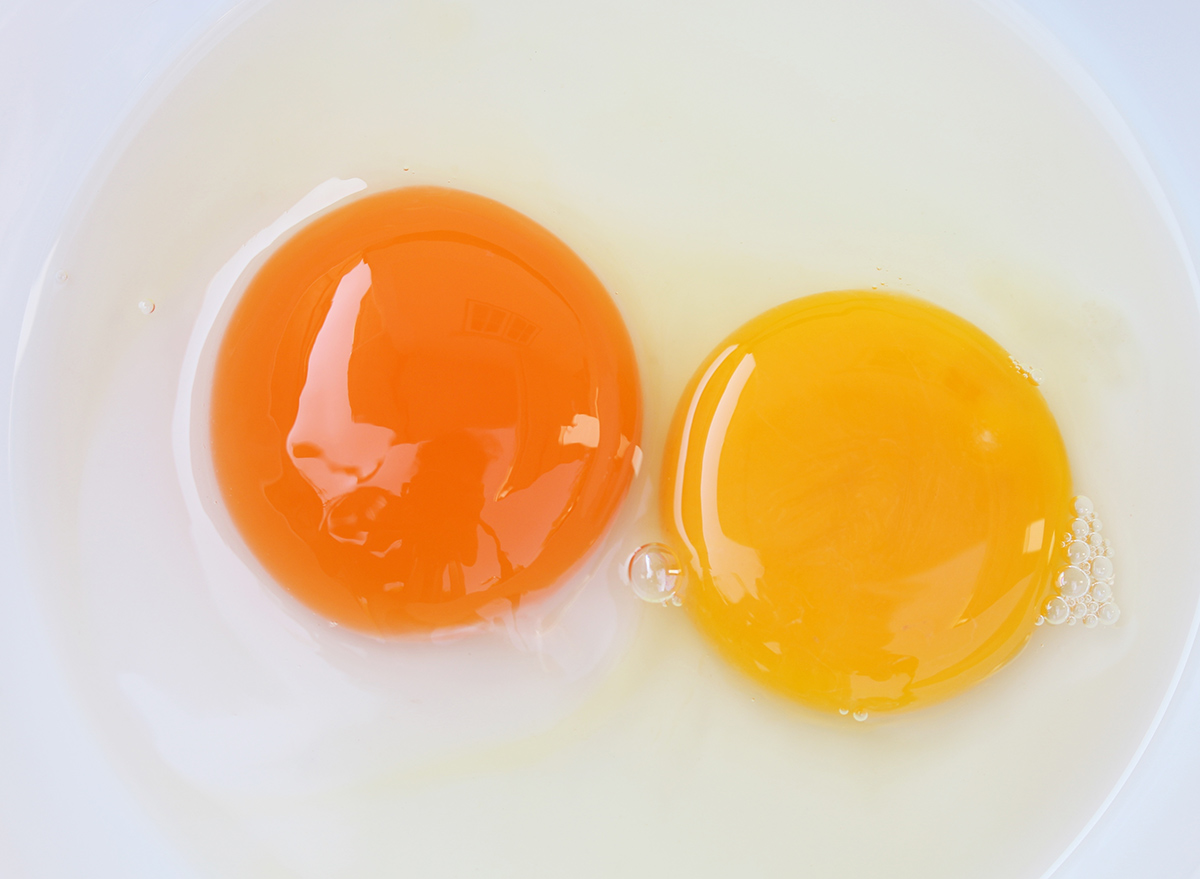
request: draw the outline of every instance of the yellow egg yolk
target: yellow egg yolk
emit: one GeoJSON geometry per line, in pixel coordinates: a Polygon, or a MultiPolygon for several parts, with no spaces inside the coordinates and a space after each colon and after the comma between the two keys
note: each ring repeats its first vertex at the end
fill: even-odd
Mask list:
{"type": "Polygon", "coordinates": [[[251,281],[231,318],[217,356],[212,393],[211,442],[216,477],[233,522],[267,573],[311,609],[342,625],[381,636],[463,625],[510,613],[526,594],[556,586],[601,536],[630,484],[639,452],[640,394],[632,345],[615,305],[594,275],[566,245],[528,218],[487,198],[447,189],[415,186],[369,196],[319,218],[282,245],[251,281]]]}
{"type": "Polygon", "coordinates": [[[1052,559],[1060,528],[1069,521],[1071,478],[1063,441],[1041,393],[1000,346],[976,327],[942,309],[906,296],[837,291],[796,300],[755,318],[726,339],[697,372],[677,411],[668,442],[661,503],[689,576],[685,604],[702,630],[728,660],[760,682],[811,707],[830,711],[879,712],[924,705],[955,695],[1005,665],[1027,641],[1052,586],[1052,559]]]}

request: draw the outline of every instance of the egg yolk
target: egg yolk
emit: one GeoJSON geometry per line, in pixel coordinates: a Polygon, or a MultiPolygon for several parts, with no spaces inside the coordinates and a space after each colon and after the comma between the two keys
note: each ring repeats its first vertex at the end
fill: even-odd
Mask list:
{"type": "Polygon", "coordinates": [[[310,608],[342,626],[382,635],[464,625],[511,611],[525,594],[553,586],[582,559],[604,531],[629,486],[639,456],[640,394],[633,349],[620,315],[601,283],[568,247],[532,220],[487,198],[447,189],[416,186],[366,197],[315,220],[280,247],[254,276],[231,317],[217,353],[211,401],[211,449],[216,477],[230,516],[249,549],[274,579],[310,608]]]}
{"type": "Polygon", "coordinates": [[[968,322],[914,298],[865,292],[835,292],[799,299],[757,317],[730,336],[701,367],[681,403],[669,436],[662,496],[663,511],[690,577],[685,603],[698,625],[726,658],[760,682],[816,709],[854,713],[905,709],[949,698],[995,671],[1020,651],[1052,589],[1052,559],[1060,528],[1069,521],[1071,481],[1068,461],[1056,423],[1039,391],[998,344],[968,322]]]}

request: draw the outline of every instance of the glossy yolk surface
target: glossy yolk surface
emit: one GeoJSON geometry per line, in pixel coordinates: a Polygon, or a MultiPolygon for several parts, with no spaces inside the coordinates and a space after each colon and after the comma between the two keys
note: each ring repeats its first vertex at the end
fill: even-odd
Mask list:
{"type": "Polygon", "coordinates": [[[212,393],[211,436],[215,472],[230,515],[252,553],[278,582],[312,609],[337,623],[372,633],[387,634],[466,624],[511,608],[524,594],[552,586],[584,557],[606,526],[632,479],[640,427],[639,387],[631,344],[615,306],[597,279],[565,245],[533,221],[486,198],[439,188],[406,188],[364,198],[316,220],[281,247],[253,278],[231,318],[218,352],[212,393]]]}
{"type": "Polygon", "coordinates": [[[817,709],[877,712],[912,707],[949,697],[997,670],[1023,646],[1051,589],[1051,561],[1059,530],[1069,519],[1070,471],[1058,428],[1040,393],[995,342],[967,322],[915,298],[841,291],[799,299],[752,320],[727,339],[700,369],[679,406],[668,443],[662,499],[665,519],[675,527],[674,543],[690,566],[686,604],[701,628],[729,660],[761,682],[817,709]]]}

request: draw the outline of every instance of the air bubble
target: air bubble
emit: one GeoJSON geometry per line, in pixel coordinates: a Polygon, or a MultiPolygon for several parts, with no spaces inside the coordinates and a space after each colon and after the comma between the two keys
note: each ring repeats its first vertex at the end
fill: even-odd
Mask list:
{"type": "Polygon", "coordinates": [[[1094,512],[1094,506],[1090,499],[1082,495],[1075,498],[1073,504],[1074,510],[1077,516],[1084,517],[1094,512]]]}
{"type": "Polygon", "coordinates": [[[1084,562],[1090,557],[1091,551],[1087,544],[1081,540],[1072,540],[1067,547],[1067,556],[1072,565],[1078,566],[1084,562]]]}
{"type": "Polygon", "coordinates": [[[1083,603],[1078,603],[1073,606],[1070,611],[1071,617],[1075,619],[1082,619],[1087,613],[1086,607],[1083,603]]]}
{"type": "Polygon", "coordinates": [[[1098,619],[1096,615],[1090,613],[1083,617],[1082,622],[1085,627],[1090,628],[1094,628],[1098,623],[1098,619]]]}
{"type": "Polygon", "coordinates": [[[1046,617],[1043,615],[1039,615],[1034,622],[1035,626],[1043,626],[1046,622],[1046,617]]]}
{"type": "Polygon", "coordinates": [[[64,270],[58,270],[55,275],[56,280],[60,282],[65,282],[68,278],[68,273],[64,270]]]}
{"type": "Polygon", "coordinates": [[[849,710],[845,708],[839,708],[838,710],[840,715],[844,716],[849,714],[849,710]]]}
{"type": "Polygon", "coordinates": [[[1019,373],[1036,385],[1041,385],[1045,379],[1044,373],[1040,368],[1027,366],[1019,361],[1014,357],[1010,355],[1010,361],[1019,373]]]}
{"type": "Polygon", "coordinates": [[[148,315],[154,312],[156,306],[152,300],[140,300],[137,305],[138,310],[144,315],[148,315]]]}
{"type": "Polygon", "coordinates": [[[1094,532],[1089,535],[1087,539],[1090,546],[1097,547],[1102,547],[1103,545],[1104,539],[1101,534],[1094,532]]]}
{"type": "Polygon", "coordinates": [[[1114,603],[1108,602],[1101,605],[1097,613],[1098,620],[1105,625],[1111,625],[1117,622],[1120,616],[1120,608],[1114,603]]]}
{"type": "Polygon", "coordinates": [[[1095,582],[1091,589],[1091,595],[1098,603],[1103,603],[1109,600],[1112,595],[1112,590],[1108,583],[1102,582],[1095,582]]]}
{"type": "Polygon", "coordinates": [[[1067,621],[1070,613],[1070,610],[1065,600],[1061,597],[1056,596],[1048,600],[1045,609],[1045,620],[1052,625],[1060,625],[1067,621]]]}
{"type": "Polygon", "coordinates": [[[1090,579],[1087,573],[1077,566],[1067,566],[1058,576],[1058,586],[1063,595],[1070,597],[1076,597],[1085,594],[1090,584],[1090,579]]]}
{"type": "Polygon", "coordinates": [[[640,548],[631,555],[626,571],[626,577],[634,593],[644,601],[660,605],[681,605],[684,580],[683,571],[673,551],[663,544],[651,543],[640,548]]]}
{"type": "Polygon", "coordinates": [[[1103,527],[1102,521],[1097,517],[1093,517],[1090,521],[1092,531],[1097,532],[1101,531],[1103,527]]]}
{"type": "Polygon", "coordinates": [[[1112,578],[1114,571],[1112,562],[1106,557],[1099,556],[1091,561],[1091,571],[1094,578],[1100,580],[1107,580],[1112,578]]]}
{"type": "Polygon", "coordinates": [[[1087,538],[1090,533],[1090,527],[1085,519],[1077,518],[1071,523],[1071,530],[1074,536],[1080,540],[1087,538]]]}
{"type": "Polygon", "coordinates": [[[863,722],[868,719],[868,712],[865,710],[855,710],[852,715],[855,721],[863,722]]]}

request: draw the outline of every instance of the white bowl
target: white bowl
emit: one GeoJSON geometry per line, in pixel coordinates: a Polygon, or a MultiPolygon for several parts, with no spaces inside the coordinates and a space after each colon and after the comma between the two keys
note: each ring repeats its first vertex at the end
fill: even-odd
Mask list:
{"type": "MultiPolygon", "coordinates": [[[[327,176],[363,176],[371,187],[437,181],[486,191],[533,215],[574,245],[622,299],[643,355],[650,460],[681,383],[723,332],[783,296],[875,281],[932,298],[966,315],[1048,373],[1046,392],[1063,426],[1081,489],[1097,499],[1118,547],[1118,595],[1128,614],[1107,643],[1085,632],[1039,631],[1025,655],[961,703],[891,726],[862,752],[854,735],[793,714],[712,670],[709,709],[740,713],[720,734],[758,735],[756,723],[779,721],[761,747],[783,762],[790,741],[827,752],[831,766],[869,754],[890,772],[879,742],[923,761],[942,748],[993,785],[1023,752],[1042,774],[1061,764],[1069,793],[1031,783],[980,803],[1006,810],[980,819],[998,834],[1020,830],[1020,791],[1041,791],[1072,812],[1029,852],[1030,876],[1190,876],[1200,859],[1192,828],[1200,814],[1200,661],[1189,660],[1199,587],[1188,553],[1196,521],[1197,469],[1188,452],[1197,430],[1195,272],[1200,183],[1192,157],[1200,150],[1199,74],[1184,35],[1195,32],[1195,14],[1166,3],[1113,16],[1036,1],[1025,7],[915,3],[902,14],[868,3],[837,7],[697,6],[678,19],[667,4],[625,10],[512,4],[538,50],[556,33],[572,46],[549,69],[594,72],[627,43],[640,60],[609,81],[589,73],[569,82],[588,96],[581,110],[559,96],[560,127],[531,111],[516,134],[444,82],[427,88],[470,105],[461,115],[413,99],[406,106],[428,125],[412,138],[410,178],[366,148],[345,168],[329,160],[327,176]],[[852,47],[854,35],[892,60],[896,83],[934,83],[941,97],[871,103],[866,77],[815,78],[800,90],[787,51],[834,51],[796,28],[816,17],[852,47]],[[1079,688],[1075,725],[1048,726],[1043,752],[1003,751],[988,776],[979,729],[1018,730],[1007,709],[1029,710],[1028,723],[1051,723],[1058,686],[1079,688]],[[739,162],[786,168],[785,144],[825,106],[834,109],[803,159],[828,163],[828,181],[771,182],[739,162]],[[896,143],[891,153],[864,148],[873,177],[853,178],[835,147],[850,142],[835,126],[896,143]],[[687,296],[645,293],[685,283],[695,298],[745,284],[721,309],[678,309],[687,296]],[[940,107],[947,112],[944,156],[928,161],[940,107]],[[736,122],[780,135],[768,144],[739,139],[736,122]],[[806,200],[807,215],[771,200],[790,187],[806,200]],[[587,127],[591,107],[615,120],[614,136],[587,127]],[[965,209],[954,179],[980,195],[978,216],[965,209]],[[1004,186],[988,186],[976,162],[992,161],[1004,186]],[[1113,674],[1112,704],[1089,662],[1113,674]],[[486,130],[487,149],[462,149],[462,139],[486,130]],[[1100,754],[1107,761],[1092,777],[1080,763],[1100,754]],[[735,71],[723,50],[762,69],[735,71]],[[680,50],[666,37],[676,32],[699,38],[680,50]],[[710,99],[728,125],[704,117],[710,99]],[[778,82],[760,92],[736,90],[757,82],[778,82]],[[1071,334],[1073,319],[1100,330],[1071,334]],[[849,243],[824,228],[855,231],[849,243]]],[[[98,211],[125,229],[174,219],[146,212],[154,193],[112,187],[133,149],[151,174],[194,172],[158,107],[205,107],[203,90],[174,94],[189,48],[229,29],[227,1],[84,9],[54,2],[16,10],[0,26],[5,163],[0,172],[0,280],[6,393],[18,392],[10,429],[3,552],[11,562],[0,598],[0,772],[0,866],[17,875],[194,876],[284,863],[300,875],[336,874],[338,843],[314,825],[322,813],[229,808],[230,801],[302,796],[362,769],[351,760],[307,774],[284,761],[272,776],[241,741],[215,746],[222,729],[276,735],[278,726],[171,724],[171,688],[145,688],[136,668],[160,662],[175,685],[196,669],[169,668],[172,654],[157,643],[197,635],[79,604],[46,559],[108,566],[110,595],[147,587],[149,574],[121,570],[122,528],[104,520],[104,495],[74,506],[53,480],[121,493],[117,469],[95,465],[96,437],[46,434],[66,406],[106,400],[96,419],[145,415],[149,426],[176,401],[139,402],[138,372],[173,360],[97,358],[91,371],[53,351],[58,328],[89,344],[119,298],[119,267],[86,250],[90,241],[130,248],[130,236],[105,238],[91,226],[98,211]],[[78,517],[101,548],[55,543],[54,516],[78,517]],[[196,849],[226,825],[241,849],[217,858],[196,849]],[[203,804],[184,789],[201,782],[227,794],[203,804]]],[[[267,168],[263,143],[249,145],[263,189],[208,217],[207,239],[176,252],[202,265],[163,294],[155,319],[187,340],[203,285],[246,239],[324,179],[314,171],[337,152],[335,140],[267,168]]],[[[631,642],[669,647],[665,668],[704,656],[682,628],[592,589],[608,629],[580,624],[594,650],[527,700],[473,707],[519,740],[524,715],[556,718],[601,687],[631,642]]],[[[646,875],[671,875],[671,866],[728,876],[712,827],[654,846],[671,815],[617,816],[595,809],[603,855],[577,853],[589,828],[537,844],[559,854],[540,859],[471,848],[458,866],[542,869],[576,851],[579,875],[635,857],[646,875]]],[[[274,603],[240,587],[215,596],[221,612],[202,637],[226,630],[231,643],[289,651],[296,642],[274,603]]],[[[461,39],[488,46],[469,26],[482,4],[393,6],[422,38],[397,47],[415,57],[461,39]]],[[[729,776],[728,791],[820,818],[823,797],[851,785],[869,800],[872,775],[832,776],[803,803],[729,776]]],[[[329,645],[299,655],[330,691],[404,660],[367,651],[322,676],[329,645]]],[[[204,110],[249,141],[264,133],[230,104],[264,86],[261,78],[204,110]]],[[[475,88],[551,89],[514,60],[509,72],[475,88]]],[[[448,696],[438,721],[456,729],[478,719],[448,696]]],[[[812,778],[789,764],[747,761],[745,772],[812,778]]],[[[654,685],[664,700],[695,680],[675,669],[654,685]]],[[[171,445],[147,441],[146,464],[173,466],[171,445]]],[[[197,582],[213,581],[213,557],[198,543],[197,582]]],[[[548,774],[523,792],[531,804],[555,789],[548,774]]],[[[961,840],[947,840],[942,858],[970,863],[961,840]]],[[[940,789],[930,787],[913,809],[936,814],[940,789]]],[[[130,489],[136,505],[157,510],[155,490],[130,489]]],[[[930,871],[901,852],[895,875],[930,871]]],[[[276,61],[302,79],[305,65],[277,50],[276,61]]],[[[298,131],[306,104],[275,121],[298,131]]],[[[787,841],[764,864],[789,867],[787,841]]],[[[137,313],[112,318],[127,338],[137,313]]],[[[704,720],[680,706],[677,727],[704,720]]],[[[130,305],[145,296],[130,269],[130,305]]],[[[118,444],[130,435],[106,427],[97,433],[118,444]]],[[[676,728],[682,754],[701,747],[676,728]]],[[[530,754],[564,747],[541,736],[530,754]]],[[[372,130],[395,136],[404,126],[382,122],[372,130]]],[[[454,660],[438,671],[453,690],[454,660]]],[[[164,251],[146,255],[161,276],[164,251]]],[[[450,799],[453,782],[429,781],[450,799]]],[[[663,778],[687,778],[683,762],[663,778]]]]}

